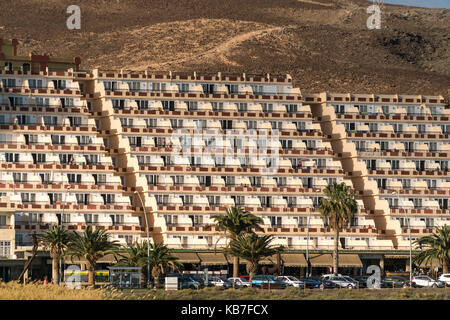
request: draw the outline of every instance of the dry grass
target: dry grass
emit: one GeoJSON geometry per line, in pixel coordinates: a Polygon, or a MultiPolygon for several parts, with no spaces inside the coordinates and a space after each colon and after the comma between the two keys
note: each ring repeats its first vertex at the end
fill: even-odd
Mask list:
{"type": "Polygon", "coordinates": [[[305,290],[291,287],[284,290],[274,290],[270,291],[253,288],[249,288],[233,290],[225,290],[218,287],[199,290],[165,291],[161,290],[144,291],[142,292],[136,291],[130,295],[137,299],[164,300],[418,300],[450,300],[450,291],[443,289],[408,289],[356,290],[340,289],[322,291],[318,290],[305,290]]]}
{"type": "Polygon", "coordinates": [[[166,291],[162,289],[152,290],[141,289],[135,290],[84,289],[74,290],[62,286],[50,285],[44,286],[40,283],[35,283],[24,285],[11,282],[7,283],[0,283],[0,300],[450,300],[450,289],[393,289],[371,290],[355,290],[339,289],[322,291],[318,290],[305,290],[291,287],[284,290],[264,290],[252,288],[239,289],[235,290],[231,289],[227,290],[217,287],[194,290],[166,291]]]}
{"type": "Polygon", "coordinates": [[[74,290],[63,286],[51,285],[44,286],[42,283],[34,283],[25,285],[14,282],[7,282],[9,283],[0,282],[0,300],[102,300],[119,298],[120,294],[114,291],[113,292],[102,289],[86,289],[74,290]]]}

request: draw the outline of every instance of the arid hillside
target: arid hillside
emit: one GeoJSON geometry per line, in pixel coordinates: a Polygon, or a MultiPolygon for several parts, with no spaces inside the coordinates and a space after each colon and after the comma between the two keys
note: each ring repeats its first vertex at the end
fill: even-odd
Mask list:
{"type": "Polygon", "coordinates": [[[307,92],[364,92],[414,94],[439,94],[450,97],[450,10],[412,8],[386,5],[382,7],[382,30],[369,30],[365,24],[369,15],[365,10],[372,3],[362,0],[98,0],[1,0],[0,5],[0,38],[19,38],[21,54],[50,52],[55,56],[81,56],[83,68],[151,70],[214,72],[292,74],[296,86],[307,92]],[[66,26],[67,6],[77,3],[81,9],[81,30],[68,30],[66,26]]]}

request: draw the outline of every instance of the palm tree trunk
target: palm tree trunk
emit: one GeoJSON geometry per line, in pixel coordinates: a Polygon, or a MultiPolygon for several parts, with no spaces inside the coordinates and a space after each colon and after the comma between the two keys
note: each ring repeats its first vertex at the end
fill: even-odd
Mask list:
{"type": "Polygon", "coordinates": [[[89,287],[95,288],[95,265],[93,264],[88,262],[88,283],[89,287]]]}
{"type": "Polygon", "coordinates": [[[57,257],[52,257],[52,283],[55,284],[59,284],[59,266],[58,262],[59,262],[57,257]]]}
{"type": "Polygon", "coordinates": [[[235,256],[234,258],[233,256],[233,277],[239,277],[239,258],[235,256]]]}
{"type": "Polygon", "coordinates": [[[449,273],[448,272],[448,266],[446,262],[444,260],[443,267],[443,274],[449,273]]]}
{"type": "Polygon", "coordinates": [[[339,227],[336,226],[335,231],[334,245],[333,260],[333,274],[338,274],[339,259],[338,255],[339,243],[339,227]]]}

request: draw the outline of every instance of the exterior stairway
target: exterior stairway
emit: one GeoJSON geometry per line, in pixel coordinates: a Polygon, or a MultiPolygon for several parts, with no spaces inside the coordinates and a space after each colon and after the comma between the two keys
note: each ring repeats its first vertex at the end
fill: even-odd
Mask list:
{"type": "MultiPolygon", "coordinates": [[[[342,124],[336,124],[336,115],[333,107],[325,105],[326,103],[311,104],[311,109],[314,119],[320,122],[321,128],[325,138],[331,144],[333,151],[338,157],[347,176],[351,179],[354,189],[362,198],[366,212],[372,212],[376,228],[380,230],[385,230],[385,239],[392,242],[395,248],[403,245],[401,236],[402,230],[400,222],[391,218],[389,205],[387,201],[379,199],[379,190],[376,182],[368,179],[368,175],[366,166],[364,162],[359,160],[355,145],[347,140],[345,128],[342,124]]],[[[321,100],[326,102],[326,96],[321,100]]]]}
{"type": "MultiPolygon", "coordinates": [[[[111,101],[106,101],[104,88],[102,84],[92,80],[92,85],[86,87],[93,91],[87,93],[94,97],[93,104],[91,108],[91,114],[95,115],[99,122],[98,129],[100,132],[108,134],[108,144],[105,143],[105,147],[116,160],[114,164],[117,171],[125,175],[124,184],[124,192],[132,192],[137,191],[139,195],[133,193],[133,200],[137,211],[143,216],[144,212],[141,206],[145,206],[150,231],[150,242],[159,242],[163,241],[162,235],[166,230],[166,224],[164,218],[156,216],[157,204],[155,198],[148,195],[148,186],[146,178],[139,175],[139,165],[137,159],[131,156],[131,151],[128,138],[122,136],[122,125],[120,121],[114,118],[114,109],[111,101]],[[144,204],[141,203],[141,197],[144,204]]],[[[145,240],[147,234],[143,233],[140,238],[145,240]]],[[[99,70],[94,70],[94,80],[99,70]]],[[[145,227],[145,220],[144,216],[141,225],[145,227]]]]}

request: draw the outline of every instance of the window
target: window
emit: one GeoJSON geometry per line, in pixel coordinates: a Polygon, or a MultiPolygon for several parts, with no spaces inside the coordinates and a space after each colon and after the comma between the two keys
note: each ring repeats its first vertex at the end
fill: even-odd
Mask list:
{"type": "Polygon", "coordinates": [[[84,204],[86,205],[90,203],[89,200],[89,194],[77,193],[75,195],[77,200],[77,204],[84,204]]]}
{"type": "Polygon", "coordinates": [[[106,91],[115,91],[113,90],[117,89],[117,82],[115,81],[104,81],[104,86],[106,91]]]}
{"type": "Polygon", "coordinates": [[[45,184],[50,184],[52,183],[51,174],[49,173],[41,173],[40,175],[42,183],[45,184]]]}
{"type": "Polygon", "coordinates": [[[181,83],[183,84],[177,84],[178,89],[180,93],[190,92],[189,91],[189,84],[181,83]]]}
{"type": "Polygon", "coordinates": [[[37,106],[41,107],[45,107],[50,105],[49,100],[49,98],[36,97],[35,100],[37,106]]]}
{"type": "Polygon", "coordinates": [[[138,109],[141,110],[147,110],[149,107],[149,101],[147,100],[135,100],[138,106],[138,109]]]}
{"type": "Polygon", "coordinates": [[[146,122],[147,128],[153,128],[157,127],[157,119],[147,119],[149,118],[143,120],[146,122]]]}
{"type": "Polygon", "coordinates": [[[164,215],[165,220],[167,225],[174,225],[178,224],[178,216],[176,215],[164,215]]]}
{"type": "Polygon", "coordinates": [[[211,195],[207,196],[208,202],[210,206],[215,206],[220,204],[220,196],[216,196],[211,195]]]}
{"type": "Polygon", "coordinates": [[[164,110],[174,111],[175,101],[161,101],[162,105],[164,110]]]}
{"type": "Polygon", "coordinates": [[[61,103],[61,107],[63,108],[70,107],[74,107],[74,99],[72,98],[62,98],[60,99],[61,103]]]}
{"type": "Polygon", "coordinates": [[[223,111],[223,102],[211,102],[212,107],[213,111],[217,112],[219,111],[223,111]]]}
{"type": "Polygon", "coordinates": [[[102,197],[104,201],[104,204],[114,204],[115,202],[115,194],[101,194],[102,197]]]}
{"type": "Polygon", "coordinates": [[[238,85],[226,84],[225,86],[228,88],[229,94],[237,94],[238,92],[238,85]]]}
{"type": "Polygon", "coordinates": [[[106,174],[93,174],[93,176],[95,180],[97,185],[106,184],[107,180],[106,178],[106,174]]]}
{"type": "Polygon", "coordinates": [[[263,88],[263,86],[261,85],[250,85],[250,87],[251,87],[254,94],[262,94],[264,93],[263,88]]]}
{"type": "Polygon", "coordinates": [[[16,88],[16,79],[2,79],[3,85],[3,87],[8,88],[16,88]]]}
{"type": "Polygon", "coordinates": [[[7,222],[6,218],[8,218],[4,215],[0,215],[0,226],[6,226],[6,220],[7,222]]]}
{"type": "Polygon", "coordinates": [[[142,145],[142,137],[131,136],[133,137],[128,137],[129,141],[129,145],[132,147],[141,147],[142,145]]]}
{"type": "Polygon", "coordinates": [[[19,162],[19,154],[17,153],[5,153],[5,158],[6,162],[15,163],[19,162]]]}
{"type": "Polygon", "coordinates": [[[98,214],[84,214],[84,217],[87,224],[98,223],[98,214]]]}
{"type": "Polygon", "coordinates": [[[72,215],[68,214],[64,213],[66,214],[62,214],[62,223],[70,223],[71,221],[71,216],[72,215]]]}
{"type": "Polygon", "coordinates": [[[73,159],[73,155],[71,154],[59,154],[60,163],[62,164],[66,164],[70,163],[73,159]]]}
{"type": "Polygon", "coordinates": [[[262,111],[268,113],[274,112],[273,111],[273,104],[271,103],[264,103],[260,104],[262,105],[262,111]]]}
{"type": "Polygon", "coordinates": [[[43,88],[43,85],[42,80],[33,79],[29,79],[28,81],[29,85],[29,88],[32,89],[39,89],[43,88]]]}
{"type": "Polygon", "coordinates": [[[125,100],[113,99],[112,100],[113,108],[116,109],[124,109],[125,107],[125,100]]]}
{"type": "Polygon", "coordinates": [[[152,86],[152,91],[159,92],[165,92],[166,90],[166,83],[153,83],[152,86]]]}
{"type": "Polygon", "coordinates": [[[52,80],[54,84],[54,88],[56,89],[63,90],[67,88],[66,85],[66,80],[52,80]]]}
{"type": "Polygon", "coordinates": [[[112,222],[113,225],[120,225],[124,223],[124,215],[122,214],[112,214],[114,215],[110,215],[112,222]]]}
{"type": "Polygon", "coordinates": [[[282,218],[278,216],[268,216],[268,218],[269,218],[271,222],[271,226],[274,227],[281,227],[282,221],[281,223],[282,219],[282,218]]]}
{"type": "Polygon", "coordinates": [[[89,155],[85,155],[86,163],[88,165],[94,165],[99,164],[99,155],[95,154],[91,154],[89,155]]]}
{"type": "Polygon", "coordinates": [[[203,224],[203,216],[201,215],[189,215],[190,220],[191,219],[193,226],[195,226],[203,224]]]}
{"type": "Polygon", "coordinates": [[[298,110],[298,105],[296,104],[288,104],[287,106],[286,104],[286,109],[288,113],[296,113],[298,110]]]}
{"type": "Polygon", "coordinates": [[[68,117],[68,118],[70,122],[70,126],[79,126],[82,124],[82,120],[81,117],[68,117]]]}
{"type": "Polygon", "coordinates": [[[128,84],[130,91],[140,91],[140,82],[134,81],[130,81],[132,82],[128,82],[128,84]]]}
{"type": "Polygon", "coordinates": [[[26,134],[25,136],[24,134],[26,144],[28,145],[33,144],[37,144],[38,142],[38,136],[36,135],[30,135],[26,134]]]}
{"type": "Polygon", "coordinates": [[[51,135],[52,144],[55,145],[64,145],[65,143],[65,136],[63,135],[51,135]]]}
{"type": "Polygon", "coordinates": [[[0,241],[0,257],[9,257],[11,254],[11,241],[0,241]]]}
{"type": "Polygon", "coordinates": [[[183,101],[185,102],[187,106],[189,111],[197,111],[198,109],[198,102],[196,101],[183,101]]]}
{"type": "Polygon", "coordinates": [[[39,153],[35,154],[37,153],[32,153],[33,160],[34,164],[46,163],[46,154],[39,153]]]}
{"type": "Polygon", "coordinates": [[[241,112],[247,112],[248,110],[248,104],[246,103],[238,103],[238,111],[241,112]]]}

